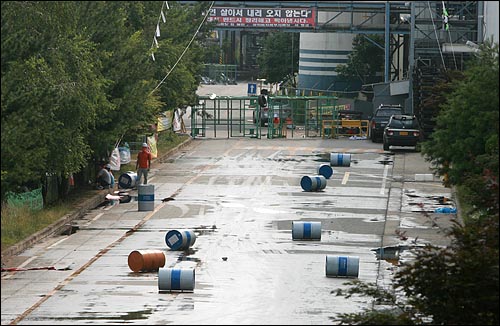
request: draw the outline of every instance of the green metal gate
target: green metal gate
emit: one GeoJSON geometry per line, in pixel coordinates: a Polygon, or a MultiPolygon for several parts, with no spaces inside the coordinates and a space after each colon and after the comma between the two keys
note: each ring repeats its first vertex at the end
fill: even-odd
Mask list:
{"type": "Polygon", "coordinates": [[[191,120],[191,134],[193,138],[201,137],[214,138],[223,137],[230,138],[234,137],[273,138],[322,137],[324,132],[322,126],[324,120],[337,120],[336,98],[332,96],[268,96],[268,106],[262,108],[258,105],[257,96],[243,96],[239,97],[225,96],[199,96],[199,105],[192,107],[191,120]]]}

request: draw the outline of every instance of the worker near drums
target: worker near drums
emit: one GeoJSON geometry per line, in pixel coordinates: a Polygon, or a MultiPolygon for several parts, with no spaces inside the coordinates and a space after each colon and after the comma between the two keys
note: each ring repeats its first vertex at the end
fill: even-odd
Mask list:
{"type": "Polygon", "coordinates": [[[142,146],[141,151],[138,153],[136,162],[137,178],[137,185],[141,184],[141,180],[142,176],[144,176],[144,180],[142,184],[147,184],[147,179],[151,164],[151,160],[152,156],[149,150],[147,143],[143,143],[142,146]]]}

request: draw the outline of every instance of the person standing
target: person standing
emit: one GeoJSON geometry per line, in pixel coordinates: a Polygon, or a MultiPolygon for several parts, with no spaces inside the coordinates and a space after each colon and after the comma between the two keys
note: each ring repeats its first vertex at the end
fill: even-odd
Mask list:
{"type": "Polygon", "coordinates": [[[144,176],[144,180],[142,184],[147,184],[148,173],[150,169],[151,163],[151,158],[152,156],[149,150],[147,143],[143,143],[141,151],[138,153],[136,162],[137,178],[137,184],[140,184],[142,176],[144,176]]]}

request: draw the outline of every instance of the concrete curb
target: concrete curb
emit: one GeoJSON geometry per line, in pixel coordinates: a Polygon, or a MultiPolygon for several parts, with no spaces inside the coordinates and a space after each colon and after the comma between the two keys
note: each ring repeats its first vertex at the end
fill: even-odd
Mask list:
{"type": "Polygon", "coordinates": [[[2,260],[6,257],[14,256],[29,248],[41,240],[57,233],[62,232],[64,228],[67,228],[70,222],[83,216],[87,211],[96,207],[104,201],[107,191],[102,190],[96,195],[84,201],[72,212],[67,214],[57,221],[52,224],[10,247],[5,250],[2,250],[2,260]]]}
{"type": "MultiPolygon", "coordinates": [[[[72,221],[85,215],[87,211],[91,210],[95,208],[105,201],[105,197],[108,192],[105,190],[100,191],[94,196],[84,201],[72,212],[67,214],[57,221],[48,226],[25,239],[17,243],[2,251],[1,254],[2,259],[17,255],[31,247],[38,242],[46,238],[63,231],[64,229],[69,227],[72,221]]],[[[152,162],[165,158],[180,150],[189,144],[194,139],[190,137],[177,146],[169,150],[164,154],[152,160],[152,162]]]]}

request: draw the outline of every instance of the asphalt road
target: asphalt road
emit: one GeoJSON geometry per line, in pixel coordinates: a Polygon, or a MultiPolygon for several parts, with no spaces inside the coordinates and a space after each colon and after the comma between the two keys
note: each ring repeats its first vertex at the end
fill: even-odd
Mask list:
{"type": "Polygon", "coordinates": [[[390,283],[392,275],[401,263],[411,258],[411,247],[431,243],[445,246],[448,242],[442,231],[451,225],[452,214],[434,214],[434,208],[454,205],[450,189],[444,188],[420,155],[410,149],[395,149],[384,153],[381,144],[363,140],[335,139],[267,139],[234,138],[230,139],[195,139],[176,153],[154,162],[150,179],[154,194],[151,210],[139,210],[142,201],[135,190],[130,190],[133,200],[128,203],[97,207],[73,223],[75,232],[47,238],[8,261],[2,261],[2,267],[12,268],[2,272],[1,287],[2,324],[315,324],[335,324],[338,313],[357,312],[373,304],[370,298],[356,297],[348,299],[335,296],[332,291],[349,286],[344,283],[353,278],[387,287],[390,283]],[[133,272],[128,265],[128,257],[134,250],[158,250],[166,254],[165,268],[195,273],[191,291],[160,291],[160,275],[157,271],[133,272]],[[315,176],[320,165],[331,163],[330,153],[349,153],[352,160],[350,166],[333,166],[333,174],[322,191],[306,192],[299,183],[304,176],[315,176]],[[333,256],[358,258],[357,277],[326,276],[326,259],[333,256]],[[165,243],[168,231],[188,229],[197,237],[194,244],[186,250],[174,251],[165,243]],[[321,238],[313,240],[292,239],[292,222],[321,222],[321,238]]]}

